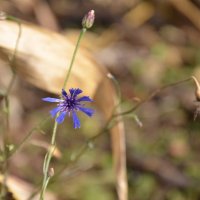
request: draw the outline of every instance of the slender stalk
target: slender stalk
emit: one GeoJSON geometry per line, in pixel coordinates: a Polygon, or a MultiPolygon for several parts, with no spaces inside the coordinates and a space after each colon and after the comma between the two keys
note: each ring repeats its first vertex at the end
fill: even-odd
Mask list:
{"type": "Polygon", "coordinates": [[[7,89],[4,95],[5,106],[6,120],[6,131],[3,132],[3,162],[4,162],[2,167],[3,181],[1,189],[0,196],[1,199],[5,197],[6,193],[6,185],[8,173],[8,156],[9,152],[7,147],[8,143],[8,134],[5,134],[9,132],[10,127],[9,118],[10,113],[9,96],[10,92],[14,84],[16,77],[16,73],[14,69],[14,64],[20,39],[22,30],[21,29],[21,23],[16,19],[12,17],[8,16],[7,15],[6,19],[11,20],[17,22],[18,26],[19,26],[19,30],[16,41],[13,54],[11,56],[9,63],[10,67],[12,71],[12,77],[10,81],[7,89]]]}
{"type": "Polygon", "coordinates": [[[155,90],[149,95],[144,99],[142,100],[133,107],[130,109],[126,111],[124,111],[120,113],[115,114],[113,117],[115,118],[121,115],[126,115],[131,113],[141,106],[142,105],[150,100],[163,90],[169,88],[183,83],[189,81],[193,79],[192,77],[185,79],[177,82],[166,85],[163,86],[155,90]]]}
{"type": "MultiPolygon", "coordinates": [[[[54,150],[56,146],[56,136],[58,124],[56,120],[55,120],[54,124],[53,129],[51,140],[51,147],[49,151],[47,153],[44,160],[43,167],[43,172],[44,174],[43,179],[42,186],[40,194],[40,200],[44,200],[44,195],[50,179],[51,177],[48,175],[49,167],[53,154],[54,150]]],[[[63,89],[66,88],[67,82],[69,78],[77,53],[80,43],[81,40],[83,36],[87,29],[83,27],[80,33],[74,50],[71,61],[69,67],[68,71],[67,72],[66,77],[63,84],[63,89]]],[[[58,112],[57,117],[59,114],[58,112]]]]}
{"type": "Polygon", "coordinates": [[[78,39],[77,42],[73,55],[69,66],[69,69],[68,69],[66,77],[64,81],[63,88],[64,90],[66,87],[66,85],[70,75],[72,67],[74,63],[75,57],[77,53],[80,43],[81,40],[83,36],[87,29],[86,28],[82,28],[82,30],[81,31],[78,39]]]}

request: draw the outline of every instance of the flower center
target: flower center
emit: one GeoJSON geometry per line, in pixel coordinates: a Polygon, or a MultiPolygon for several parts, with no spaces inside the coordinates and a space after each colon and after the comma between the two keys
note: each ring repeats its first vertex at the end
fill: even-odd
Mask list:
{"type": "Polygon", "coordinates": [[[76,103],[74,99],[70,99],[66,100],[66,107],[70,110],[74,109],[76,105],[76,103]]]}
{"type": "Polygon", "coordinates": [[[71,97],[69,98],[65,98],[64,101],[59,104],[59,107],[62,109],[60,110],[64,112],[66,111],[70,113],[72,111],[79,110],[78,106],[80,106],[80,104],[76,99],[76,98],[71,97]]]}

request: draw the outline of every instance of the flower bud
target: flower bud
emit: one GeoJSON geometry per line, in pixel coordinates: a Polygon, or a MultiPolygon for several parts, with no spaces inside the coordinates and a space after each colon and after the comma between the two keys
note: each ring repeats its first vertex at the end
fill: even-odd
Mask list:
{"type": "Polygon", "coordinates": [[[51,177],[55,176],[54,175],[54,168],[51,167],[48,172],[48,176],[51,177]]]}
{"type": "Polygon", "coordinates": [[[85,28],[88,29],[92,27],[95,19],[95,11],[94,10],[90,10],[84,17],[82,21],[82,25],[84,29],[85,28]]]}

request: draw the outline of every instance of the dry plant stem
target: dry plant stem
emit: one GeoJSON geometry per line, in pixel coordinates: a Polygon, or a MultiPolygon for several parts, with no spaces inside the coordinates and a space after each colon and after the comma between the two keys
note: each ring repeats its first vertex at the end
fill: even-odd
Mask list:
{"type": "Polygon", "coordinates": [[[142,100],[132,108],[128,110],[114,115],[113,117],[115,118],[121,115],[126,115],[131,113],[141,106],[142,105],[150,100],[158,94],[163,90],[169,88],[183,83],[194,79],[191,77],[186,79],[185,79],[177,82],[165,85],[159,88],[154,91],[143,100],[142,100]]]}
{"type": "Polygon", "coordinates": [[[200,17],[200,15],[199,8],[192,3],[192,1],[184,0],[181,1],[181,5],[179,0],[169,0],[169,1],[175,8],[176,9],[188,18],[196,27],[197,28],[200,30],[200,21],[198,20],[200,17]]]}
{"type": "Polygon", "coordinates": [[[9,64],[12,71],[12,77],[10,81],[7,89],[4,95],[5,106],[6,118],[6,131],[3,132],[3,163],[4,161],[2,168],[3,179],[3,183],[1,188],[0,199],[4,198],[6,194],[6,185],[8,173],[8,155],[9,153],[7,148],[8,142],[8,135],[5,133],[8,133],[10,128],[9,119],[10,110],[9,101],[9,95],[11,90],[13,86],[15,81],[16,75],[14,68],[15,56],[16,58],[17,51],[22,30],[21,29],[21,25],[20,21],[13,17],[9,16],[8,15],[7,19],[10,20],[17,22],[18,26],[19,26],[19,30],[15,45],[14,51],[10,59],[9,64]]]}
{"type": "MultiPolygon", "coordinates": [[[[42,185],[40,196],[40,200],[44,200],[44,195],[50,179],[51,177],[48,175],[49,167],[53,154],[54,150],[56,146],[56,136],[58,124],[55,119],[52,135],[51,142],[51,147],[49,151],[47,153],[44,160],[43,167],[43,173],[44,173],[42,185]]],[[[73,53],[69,68],[67,72],[66,77],[63,84],[63,89],[67,88],[66,87],[67,82],[69,78],[71,72],[75,59],[80,43],[81,40],[83,36],[87,29],[86,28],[82,28],[73,53]]],[[[59,112],[56,117],[57,118],[59,114],[59,112]]]]}
{"type": "Polygon", "coordinates": [[[122,102],[122,96],[119,83],[117,80],[112,74],[108,73],[107,76],[107,77],[111,79],[116,91],[117,95],[117,100],[118,98],[116,105],[115,104],[114,108],[112,112],[112,115],[115,113],[121,104],[122,102]]]}

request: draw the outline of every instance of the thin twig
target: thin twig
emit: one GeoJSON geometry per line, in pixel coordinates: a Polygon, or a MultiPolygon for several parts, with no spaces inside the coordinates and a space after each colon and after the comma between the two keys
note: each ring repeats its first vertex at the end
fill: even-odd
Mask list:
{"type": "Polygon", "coordinates": [[[178,85],[191,80],[193,78],[191,77],[186,79],[185,79],[177,82],[166,85],[163,86],[155,90],[149,95],[144,99],[140,101],[140,102],[130,109],[126,111],[124,111],[120,113],[114,115],[113,117],[115,118],[121,115],[126,115],[131,113],[140,107],[140,106],[149,101],[158,94],[165,89],[178,85]]]}
{"type": "Polygon", "coordinates": [[[6,131],[3,132],[3,161],[2,174],[4,175],[3,177],[3,181],[1,189],[0,197],[3,198],[5,197],[6,193],[6,185],[8,173],[8,158],[7,160],[8,154],[9,152],[7,147],[8,143],[8,135],[10,127],[9,120],[10,110],[9,99],[9,95],[12,88],[13,87],[16,76],[16,74],[14,68],[14,64],[20,39],[22,30],[21,29],[21,23],[16,19],[8,15],[6,19],[16,21],[19,27],[19,30],[16,41],[13,54],[12,54],[10,59],[9,61],[10,67],[12,71],[12,77],[10,81],[7,89],[3,97],[5,102],[6,121],[6,131]]]}

